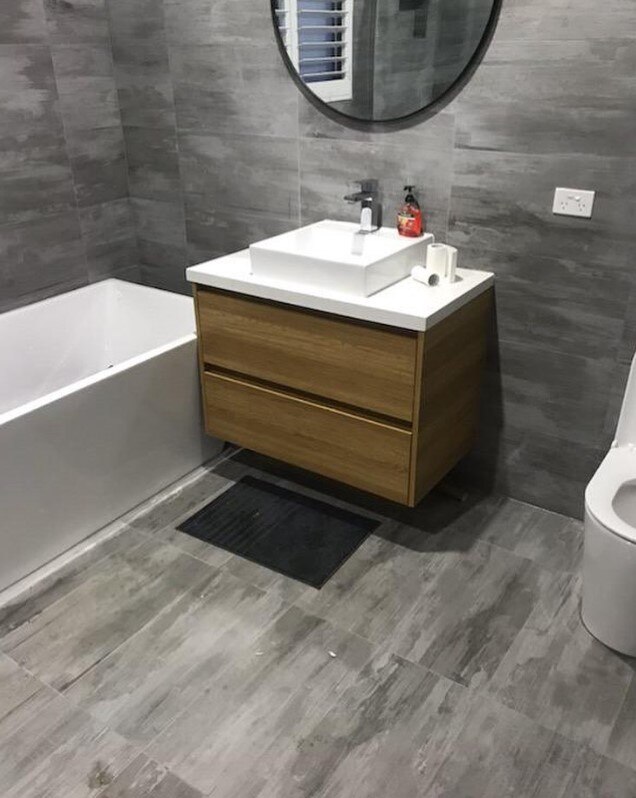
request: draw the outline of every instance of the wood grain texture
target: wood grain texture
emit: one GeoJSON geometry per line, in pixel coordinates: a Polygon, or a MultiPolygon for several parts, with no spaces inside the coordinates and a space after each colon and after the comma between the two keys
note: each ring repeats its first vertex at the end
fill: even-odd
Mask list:
{"type": "Polygon", "coordinates": [[[390,499],[403,503],[407,500],[411,433],[407,430],[361,417],[332,407],[282,393],[225,375],[206,372],[204,378],[206,432],[237,444],[390,499]]]}
{"type": "Polygon", "coordinates": [[[206,363],[402,420],[411,421],[413,411],[412,398],[415,382],[416,333],[358,322],[344,318],[241,296],[227,292],[198,289],[200,333],[204,359],[206,363]]]}
{"type": "Polygon", "coordinates": [[[493,291],[490,289],[421,335],[418,358],[418,382],[415,399],[416,403],[409,495],[409,505],[414,506],[468,452],[473,442],[478,422],[480,389],[486,350],[488,322],[492,311],[493,291]]]}

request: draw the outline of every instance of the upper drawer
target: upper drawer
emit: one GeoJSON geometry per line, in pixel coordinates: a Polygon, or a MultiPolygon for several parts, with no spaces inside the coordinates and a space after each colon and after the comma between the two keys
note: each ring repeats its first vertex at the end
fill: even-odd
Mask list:
{"type": "Polygon", "coordinates": [[[221,291],[198,289],[198,313],[203,359],[206,363],[394,418],[411,421],[413,416],[417,334],[354,321],[221,291]]]}

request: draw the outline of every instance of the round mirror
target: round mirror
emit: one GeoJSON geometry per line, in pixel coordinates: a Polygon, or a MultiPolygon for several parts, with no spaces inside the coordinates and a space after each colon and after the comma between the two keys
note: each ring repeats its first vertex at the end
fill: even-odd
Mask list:
{"type": "Polygon", "coordinates": [[[361,122],[377,123],[403,121],[428,111],[432,112],[463,85],[483,56],[492,35],[502,0],[272,0],[272,15],[280,50],[290,72],[305,95],[334,115],[361,122]]]}

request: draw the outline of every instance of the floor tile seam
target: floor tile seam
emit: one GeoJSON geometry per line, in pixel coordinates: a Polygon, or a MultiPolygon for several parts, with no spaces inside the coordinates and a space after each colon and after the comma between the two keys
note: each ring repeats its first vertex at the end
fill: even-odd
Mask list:
{"type": "MultiPolygon", "coordinates": [[[[30,598],[35,598],[39,595],[36,582],[31,588],[26,588],[24,598],[20,601],[20,594],[8,604],[1,606],[0,610],[10,606],[19,606],[29,601],[30,598]]],[[[115,558],[123,555],[118,551],[110,551],[100,556],[93,562],[81,568],[81,573],[92,571],[109,558],[115,558]]],[[[60,602],[72,595],[85,584],[84,579],[69,591],[45,606],[35,617],[39,617],[42,613],[54,607],[60,602]]],[[[124,525],[113,534],[97,545],[104,545],[120,536],[126,532],[137,533],[137,530],[132,530],[128,525],[124,525]]],[[[26,623],[31,623],[32,617],[10,630],[0,638],[0,651],[6,652],[2,644],[2,640],[26,623]]],[[[89,552],[81,552],[66,565],[61,566],[59,571],[53,571],[49,576],[61,572],[66,566],[71,566],[75,559],[79,559],[89,552]]],[[[133,551],[147,542],[141,539],[136,542],[132,543],[128,551],[133,551]]],[[[50,585],[55,586],[55,579],[50,585]]],[[[43,581],[48,577],[44,576],[43,581]]]]}
{"type": "MultiPolygon", "coordinates": [[[[138,746],[135,742],[128,739],[123,734],[87,709],[74,701],[55,687],[36,675],[30,670],[9,656],[20,670],[26,673],[40,685],[39,689],[43,689],[52,694],[50,699],[61,701],[66,709],[74,713],[78,713],[88,721],[96,724],[103,731],[107,731],[113,734],[124,743],[128,744],[134,749],[138,749],[138,746]]],[[[34,719],[34,712],[27,715],[22,722],[11,729],[14,734],[34,719]]],[[[129,765],[138,754],[138,750],[131,752],[130,760],[120,769],[119,774],[129,765]]]]}
{"type": "Polygon", "coordinates": [[[180,531],[177,526],[197,513],[207,505],[213,502],[237,484],[236,482],[229,480],[229,484],[222,486],[204,499],[194,505],[188,510],[179,514],[173,519],[165,524],[153,530],[144,529],[140,527],[131,526],[131,528],[143,535],[156,538],[166,531],[180,531]]]}
{"type": "MultiPolygon", "coordinates": [[[[184,598],[188,592],[195,592],[198,588],[211,574],[206,574],[192,584],[185,588],[176,596],[166,604],[140,627],[127,637],[121,641],[103,657],[89,667],[79,676],[67,683],[64,691],[57,690],[62,696],[70,700],[67,692],[72,686],[91,672],[102,663],[108,660],[125,646],[129,644],[138,636],[144,632],[154,623],[164,615],[169,613],[176,604],[184,598]]],[[[210,571],[219,571],[209,565],[210,571]]],[[[76,705],[81,707],[81,703],[76,705]]]]}
{"type": "MultiPolygon", "coordinates": [[[[358,675],[369,663],[377,653],[379,645],[356,633],[350,631],[315,613],[309,612],[304,608],[282,602],[286,607],[278,616],[269,622],[258,634],[254,636],[251,642],[255,642],[262,638],[283,614],[292,608],[300,610],[305,615],[327,624],[340,633],[356,638],[370,646],[369,656],[358,670],[358,675]]],[[[195,697],[174,716],[167,725],[143,746],[143,753],[153,759],[157,759],[148,753],[159,737],[163,736],[180,718],[184,717],[199,698],[195,697]]],[[[222,675],[230,670],[233,663],[228,661],[215,675],[222,675]]],[[[304,689],[304,685],[300,684],[297,689],[291,691],[290,699],[304,689]]],[[[311,646],[311,638],[303,644],[302,649],[305,650],[311,646]]],[[[162,760],[161,765],[167,768],[171,767],[162,760]]],[[[336,697],[333,705],[330,705],[328,711],[335,706],[336,697]]]]}
{"type": "MultiPolygon", "coordinates": [[[[545,723],[519,708],[510,706],[500,698],[497,692],[488,690],[489,682],[477,689],[484,695],[496,704],[532,723],[544,731],[549,733],[555,736],[560,737],[575,745],[611,760],[616,763],[636,772],[636,761],[634,765],[628,765],[612,756],[598,746],[591,739],[582,740],[562,729],[555,729],[545,723]]],[[[620,711],[616,711],[617,718],[620,711]]]]}

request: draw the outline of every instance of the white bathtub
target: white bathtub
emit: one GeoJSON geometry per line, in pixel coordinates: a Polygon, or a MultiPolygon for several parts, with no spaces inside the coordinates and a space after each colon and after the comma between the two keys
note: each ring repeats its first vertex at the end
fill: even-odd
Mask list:
{"type": "Polygon", "coordinates": [[[217,453],[222,445],[202,435],[193,301],[188,297],[114,280],[109,280],[0,315],[0,590],[34,571],[217,453]]]}

